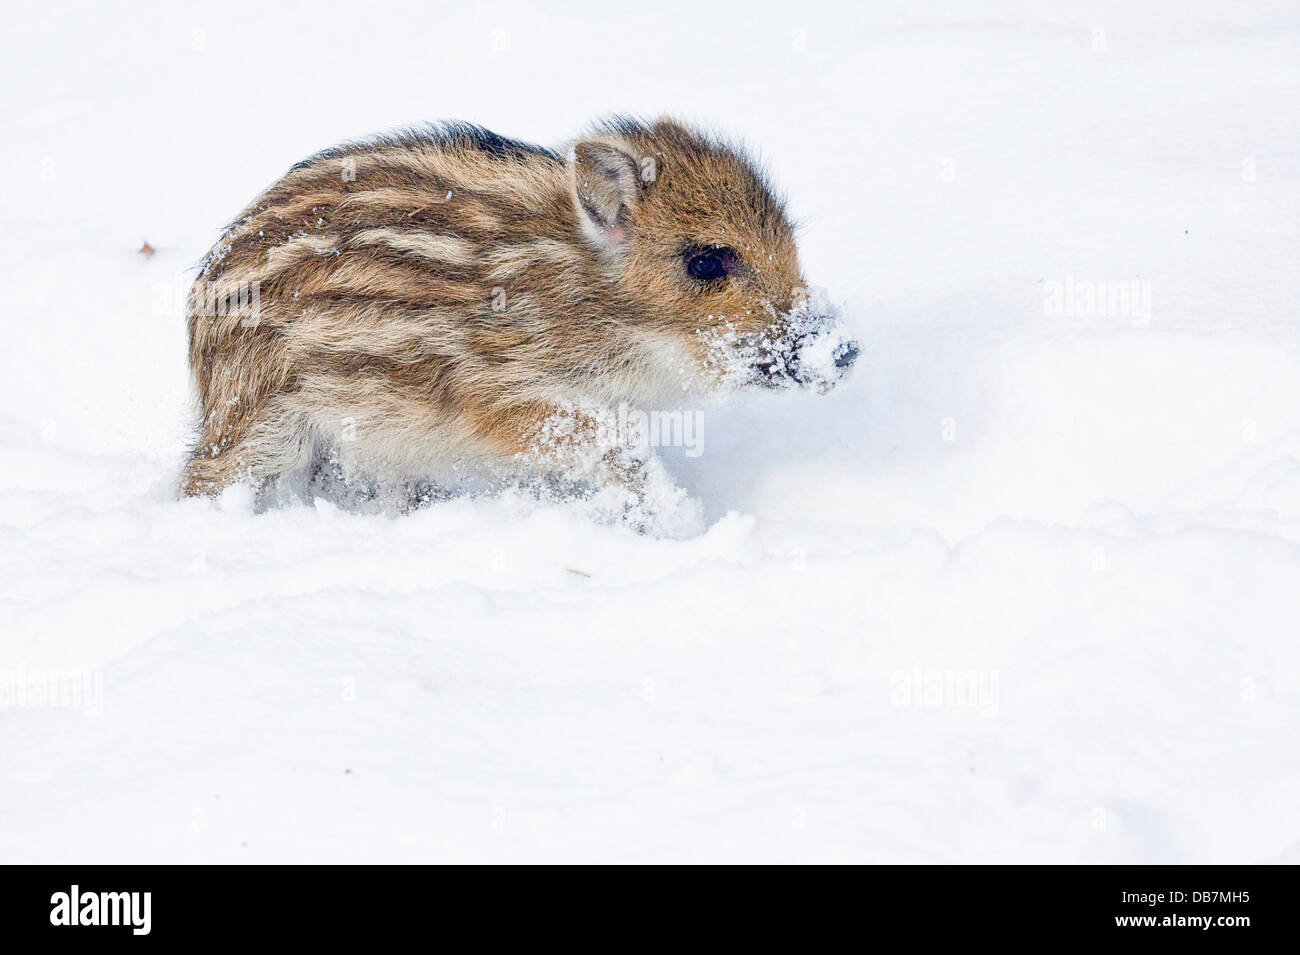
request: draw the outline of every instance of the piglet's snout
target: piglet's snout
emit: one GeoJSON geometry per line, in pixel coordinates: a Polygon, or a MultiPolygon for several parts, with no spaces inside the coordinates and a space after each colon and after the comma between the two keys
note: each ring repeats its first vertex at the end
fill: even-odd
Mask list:
{"type": "Polygon", "coordinates": [[[857,343],[852,340],[843,344],[837,352],[834,358],[835,367],[846,372],[856,361],[859,354],[859,347],[857,343]]]}
{"type": "Polygon", "coordinates": [[[806,319],[790,340],[786,371],[796,384],[824,393],[828,392],[843,380],[860,355],[861,347],[835,315],[806,319]]]}

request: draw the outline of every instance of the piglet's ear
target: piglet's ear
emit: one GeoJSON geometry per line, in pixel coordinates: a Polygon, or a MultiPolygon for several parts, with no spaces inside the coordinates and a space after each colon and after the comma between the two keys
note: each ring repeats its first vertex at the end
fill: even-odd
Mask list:
{"type": "Polygon", "coordinates": [[[627,241],[630,216],[640,198],[639,166],[633,156],[607,143],[596,141],[584,141],[575,144],[570,157],[575,198],[580,217],[584,220],[584,231],[601,245],[616,248],[627,241]]]}

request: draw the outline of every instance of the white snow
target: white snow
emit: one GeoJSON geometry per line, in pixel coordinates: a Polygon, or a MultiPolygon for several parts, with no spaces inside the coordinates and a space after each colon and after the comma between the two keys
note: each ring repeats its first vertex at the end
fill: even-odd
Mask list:
{"type": "Polygon", "coordinates": [[[57,2],[10,10],[1,37],[4,343],[0,360],[0,862],[531,861],[1300,862],[1300,9],[1288,3],[987,2],[971,8],[913,2],[590,5],[373,3],[324,15],[312,5],[57,2]],[[807,277],[842,304],[863,348],[852,378],[829,395],[777,392],[703,410],[702,453],[660,451],[706,528],[681,540],[647,535],[520,494],[451,499],[403,517],[351,514],[324,502],[254,514],[248,493],[177,502],[172,491],[191,426],[182,311],[189,271],[246,201],[298,159],[342,139],[430,118],[467,118],[514,137],[553,143],[613,111],[679,114],[719,126],[759,147],[800,220],[807,277]]]}

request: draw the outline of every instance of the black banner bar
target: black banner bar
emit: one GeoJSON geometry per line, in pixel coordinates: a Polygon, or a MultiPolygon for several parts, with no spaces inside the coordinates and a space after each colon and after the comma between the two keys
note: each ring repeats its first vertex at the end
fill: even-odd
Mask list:
{"type": "Polygon", "coordinates": [[[813,876],[769,873],[762,890],[748,889],[743,873],[688,892],[689,874],[654,888],[658,875],[630,876],[626,887],[613,888],[624,876],[602,877],[611,888],[598,895],[579,888],[586,877],[574,872],[575,892],[537,891],[534,877],[514,891],[476,886],[473,874],[432,871],[426,867],[57,867],[7,867],[0,911],[8,942],[48,943],[68,934],[90,944],[113,937],[143,946],[155,940],[340,942],[401,940],[414,928],[476,926],[483,931],[532,931],[534,939],[608,932],[612,920],[624,921],[623,937],[667,938],[663,933],[774,932],[812,939],[844,931],[865,942],[902,933],[924,943],[1054,939],[1167,941],[1178,946],[1201,938],[1228,945],[1293,937],[1296,918],[1295,877],[1290,867],[872,867],[813,876]]]}

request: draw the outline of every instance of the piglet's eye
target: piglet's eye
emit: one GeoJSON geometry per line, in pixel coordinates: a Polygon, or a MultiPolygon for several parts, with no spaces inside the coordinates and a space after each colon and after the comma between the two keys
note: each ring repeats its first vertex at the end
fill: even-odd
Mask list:
{"type": "Polygon", "coordinates": [[[735,267],[737,260],[736,252],[727,248],[711,248],[689,252],[685,257],[687,273],[694,279],[703,282],[714,282],[725,278],[735,267]]]}

